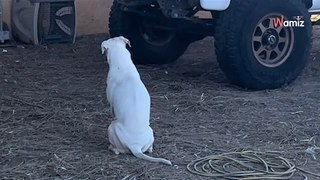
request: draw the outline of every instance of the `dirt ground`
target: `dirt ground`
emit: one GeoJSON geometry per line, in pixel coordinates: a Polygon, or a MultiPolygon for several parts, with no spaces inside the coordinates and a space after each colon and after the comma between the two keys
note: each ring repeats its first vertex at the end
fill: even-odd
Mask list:
{"type": "MultiPolygon", "coordinates": [[[[109,144],[106,134],[106,130],[112,119],[110,115],[105,93],[105,83],[107,72],[107,64],[99,49],[100,43],[108,36],[103,34],[78,38],[75,44],[57,44],[46,46],[19,45],[15,47],[0,48],[0,89],[1,95],[0,104],[0,179],[120,179],[130,174],[140,179],[204,179],[203,177],[189,173],[185,166],[191,161],[204,156],[242,149],[261,151],[279,151],[299,167],[316,173],[320,173],[320,151],[315,154],[316,159],[304,151],[308,148],[320,145],[320,28],[315,27],[313,47],[309,65],[298,79],[288,86],[280,89],[261,91],[248,91],[230,84],[219,68],[215,59],[212,37],[192,44],[184,55],[174,63],[165,65],[137,66],[141,76],[152,97],[151,124],[155,134],[155,140],[153,156],[166,158],[172,160],[174,166],[168,166],[145,161],[128,154],[115,155],[107,148],[109,144]]],[[[303,179],[301,172],[297,172],[293,179],[303,179]]],[[[311,180],[320,178],[306,174],[311,180]]]]}

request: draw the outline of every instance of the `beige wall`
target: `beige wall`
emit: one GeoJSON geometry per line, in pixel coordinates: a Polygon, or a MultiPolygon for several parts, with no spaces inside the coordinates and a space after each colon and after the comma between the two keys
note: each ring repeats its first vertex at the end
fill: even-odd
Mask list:
{"type": "MultiPolygon", "coordinates": [[[[75,0],[76,4],[77,18],[77,35],[83,35],[99,33],[106,33],[108,30],[108,16],[111,4],[112,4],[112,0],[75,0]]],[[[9,24],[10,24],[10,16],[11,4],[12,0],[2,0],[4,9],[4,21],[9,24]]]]}
{"type": "Polygon", "coordinates": [[[77,28],[78,34],[87,34],[104,33],[108,31],[108,18],[110,7],[112,3],[112,0],[76,0],[77,18],[78,27],[77,28]]]}
{"type": "Polygon", "coordinates": [[[2,2],[4,17],[3,17],[5,22],[8,24],[10,24],[10,10],[11,0],[0,0],[0,2],[2,2]]]}

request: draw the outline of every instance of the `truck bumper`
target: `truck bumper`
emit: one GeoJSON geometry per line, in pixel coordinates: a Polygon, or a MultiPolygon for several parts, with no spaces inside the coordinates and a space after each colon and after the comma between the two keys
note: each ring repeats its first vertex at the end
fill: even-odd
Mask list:
{"type": "Polygon", "coordinates": [[[230,4],[230,1],[232,0],[200,0],[200,4],[203,9],[210,10],[222,11],[228,8],[230,4]]]}
{"type": "Polygon", "coordinates": [[[313,5],[309,10],[309,12],[315,13],[316,12],[320,12],[320,1],[318,0],[313,0],[313,5]]]}
{"type": "MultiPolygon", "coordinates": [[[[209,10],[213,10],[222,11],[228,8],[231,0],[200,0],[200,4],[203,9],[209,10]]],[[[320,0],[313,0],[313,5],[309,10],[309,12],[313,13],[318,12],[320,12],[320,0]]]]}

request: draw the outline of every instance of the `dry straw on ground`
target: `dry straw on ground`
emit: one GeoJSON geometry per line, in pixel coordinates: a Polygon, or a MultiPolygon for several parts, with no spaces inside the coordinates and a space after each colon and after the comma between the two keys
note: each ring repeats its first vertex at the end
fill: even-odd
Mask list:
{"type": "MultiPolygon", "coordinates": [[[[191,45],[187,52],[176,63],[160,66],[138,66],[138,70],[152,97],[151,125],[155,133],[155,146],[153,156],[160,156],[173,160],[174,166],[169,167],[147,162],[136,158],[131,155],[115,155],[107,149],[106,129],[112,120],[105,97],[105,83],[107,67],[104,57],[100,54],[99,43],[107,36],[99,35],[79,38],[75,45],[64,44],[60,45],[38,46],[20,45],[16,47],[6,48],[7,52],[0,54],[0,177],[4,179],[121,179],[128,176],[133,176],[137,179],[204,179],[188,172],[185,166],[192,160],[209,155],[228,152],[238,149],[251,149],[259,151],[280,151],[297,165],[314,172],[320,172],[320,157],[315,160],[304,150],[314,145],[319,145],[320,64],[319,44],[315,40],[309,65],[302,76],[289,86],[275,90],[251,92],[229,84],[214,58],[212,38],[206,39],[191,45]]],[[[296,174],[293,178],[300,179],[302,175],[296,174]]],[[[319,29],[314,31],[319,34],[319,29]]]]}

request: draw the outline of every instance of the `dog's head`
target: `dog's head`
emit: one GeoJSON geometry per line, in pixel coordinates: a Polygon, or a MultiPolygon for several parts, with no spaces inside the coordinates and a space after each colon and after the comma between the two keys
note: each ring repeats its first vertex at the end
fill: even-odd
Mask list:
{"type": "Polygon", "coordinates": [[[114,44],[115,43],[122,43],[125,47],[127,44],[130,48],[131,46],[130,41],[126,38],[122,36],[118,36],[118,37],[111,38],[107,40],[102,42],[101,45],[101,53],[104,54],[108,55],[108,51],[114,44]]]}

